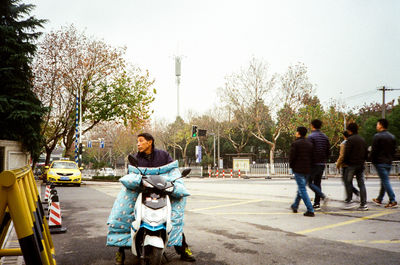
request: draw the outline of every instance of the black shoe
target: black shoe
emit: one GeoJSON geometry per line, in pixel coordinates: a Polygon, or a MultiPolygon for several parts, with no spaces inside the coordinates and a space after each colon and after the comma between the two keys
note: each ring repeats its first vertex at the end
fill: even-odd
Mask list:
{"type": "Polygon", "coordinates": [[[193,255],[191,251],[187,246],[185,249],[185,251],[182,255],[181,253],[181,257],[180,259],[187,262],[195,262],[196,260],[193,255]]]}
{"type": "Polygon", "coordinates": [[[299,211],[297,209],[292,206],[294,205],[291,205],[291,208],[293,213],[297,213],[299,211]]]}
{"type": "Polygon", "coordinates": [[[314,210],[317,211],[321,210],[320,205],[318,204],[314,205],[313,206],[314,210]]]}
{"type": "Polygon", "coordinates": [[[309,217],[314,217],[315,216],[314,212],[310,212],[308,211],[306,212],[302,215],[309,217]]]}

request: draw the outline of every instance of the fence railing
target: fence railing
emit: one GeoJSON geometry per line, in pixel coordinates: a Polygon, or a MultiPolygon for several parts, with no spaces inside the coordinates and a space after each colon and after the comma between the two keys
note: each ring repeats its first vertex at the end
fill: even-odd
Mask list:
{"type": "MultiPolygon", "coordinates": [[[[97,169],[86,169],[82,170],[82,177],[87,179],[88,178],[90,179],[91,177],[99,175],[99,170],[97,169]]],[[[200,165],[199,167],[189,167],[187,168],[191,168],[191,172],[188,177],[193,176],[199,177],[203,176],[203,169],[200,165]]],[[[123,176],[127,174],[127,170],[124,168],[118,168],[120,169],[115,169],[114,172],[116,176],[123,176]]],[[[180,171],[182,172],[187,167],[179,167],[180,171]]]]}
{"type": "MultiPolygon", "coordinates": [[[[250,164],[250,167],[248,171],[241,171],[241,177],[246,178],[258,178],[256,177],[265,178],[284,178],[293,177],[293,173],[288,163],[275,163],[271,166],[268,162],[268,164],[250,164]]],[[[336,168],[336,163],[327,163],[323,175],[325,178],[330,177],[336,177],[341,175],[340,170],[336,168]]],[[[370,177],[377,176],[376,170],[372,163],[368,162],[365,165],[365,172],[366,177],[370,177]]],[[[395,176],[400,176],[400,161],[394,161],[392,164],[390,175],[395,176]]],[[[221,171],[220,169],[218,173],[216,170],[211,170],[208,176],[220,178],[222,177],[221,171]]],[[[225,175],[226,178],[229,178],[231,169],[225,169],[226,174],[225,175]]],[[[232,175],[234,177],[239,177],[238,171],[234,171],[232,175]]]]}

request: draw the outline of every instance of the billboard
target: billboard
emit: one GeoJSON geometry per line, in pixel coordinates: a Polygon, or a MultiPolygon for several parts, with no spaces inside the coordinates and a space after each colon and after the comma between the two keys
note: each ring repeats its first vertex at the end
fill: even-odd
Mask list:
{"type": "Polygon", "coordinates": [[[238,171],[240,169],[242,171],[246,171],[246,172],[250,171],[250,158],[233,158],[233,169],[234,171],[238,171]]]}

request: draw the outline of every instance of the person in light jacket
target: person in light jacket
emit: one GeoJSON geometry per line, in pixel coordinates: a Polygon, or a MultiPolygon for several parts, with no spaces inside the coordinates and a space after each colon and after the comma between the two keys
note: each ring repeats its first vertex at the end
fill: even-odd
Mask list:
{"type": "MultiPolygon", "coordinates": [[[[345,183],[345,178],[347,167],[347,166],[343,161],[344,159],[345,145],[349,136],[348,132],[347,131],[343,131],[342,135],[343,133],[344,140],[340,145],[340,151],[338,159],[336,163],[336,165],[337,169],[341,170],[343,183],[345,183]]],[[[359,193],[358,189],[355,188],[352,182],[351,181],[352,188],[352,192],[357,196],[355,197],[359,197],[359,193]]]]}

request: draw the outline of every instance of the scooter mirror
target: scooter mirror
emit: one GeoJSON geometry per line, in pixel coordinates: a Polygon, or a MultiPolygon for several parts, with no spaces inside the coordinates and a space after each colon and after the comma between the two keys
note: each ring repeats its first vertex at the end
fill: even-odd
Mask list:
{"type": "Polygon", "coordinates": [[[129,154],[128,157],[129,162],[132,166],[136,167],[138,166],[138,162],[136,158],[131,154],[129,154]]]}
{"type": "Polygon", "coordinates": [[[182,173],[181,172],[182,177],[186,177],[191,171],[191,170],[189,167],[188,169],[184,169],[182,173]]]}

